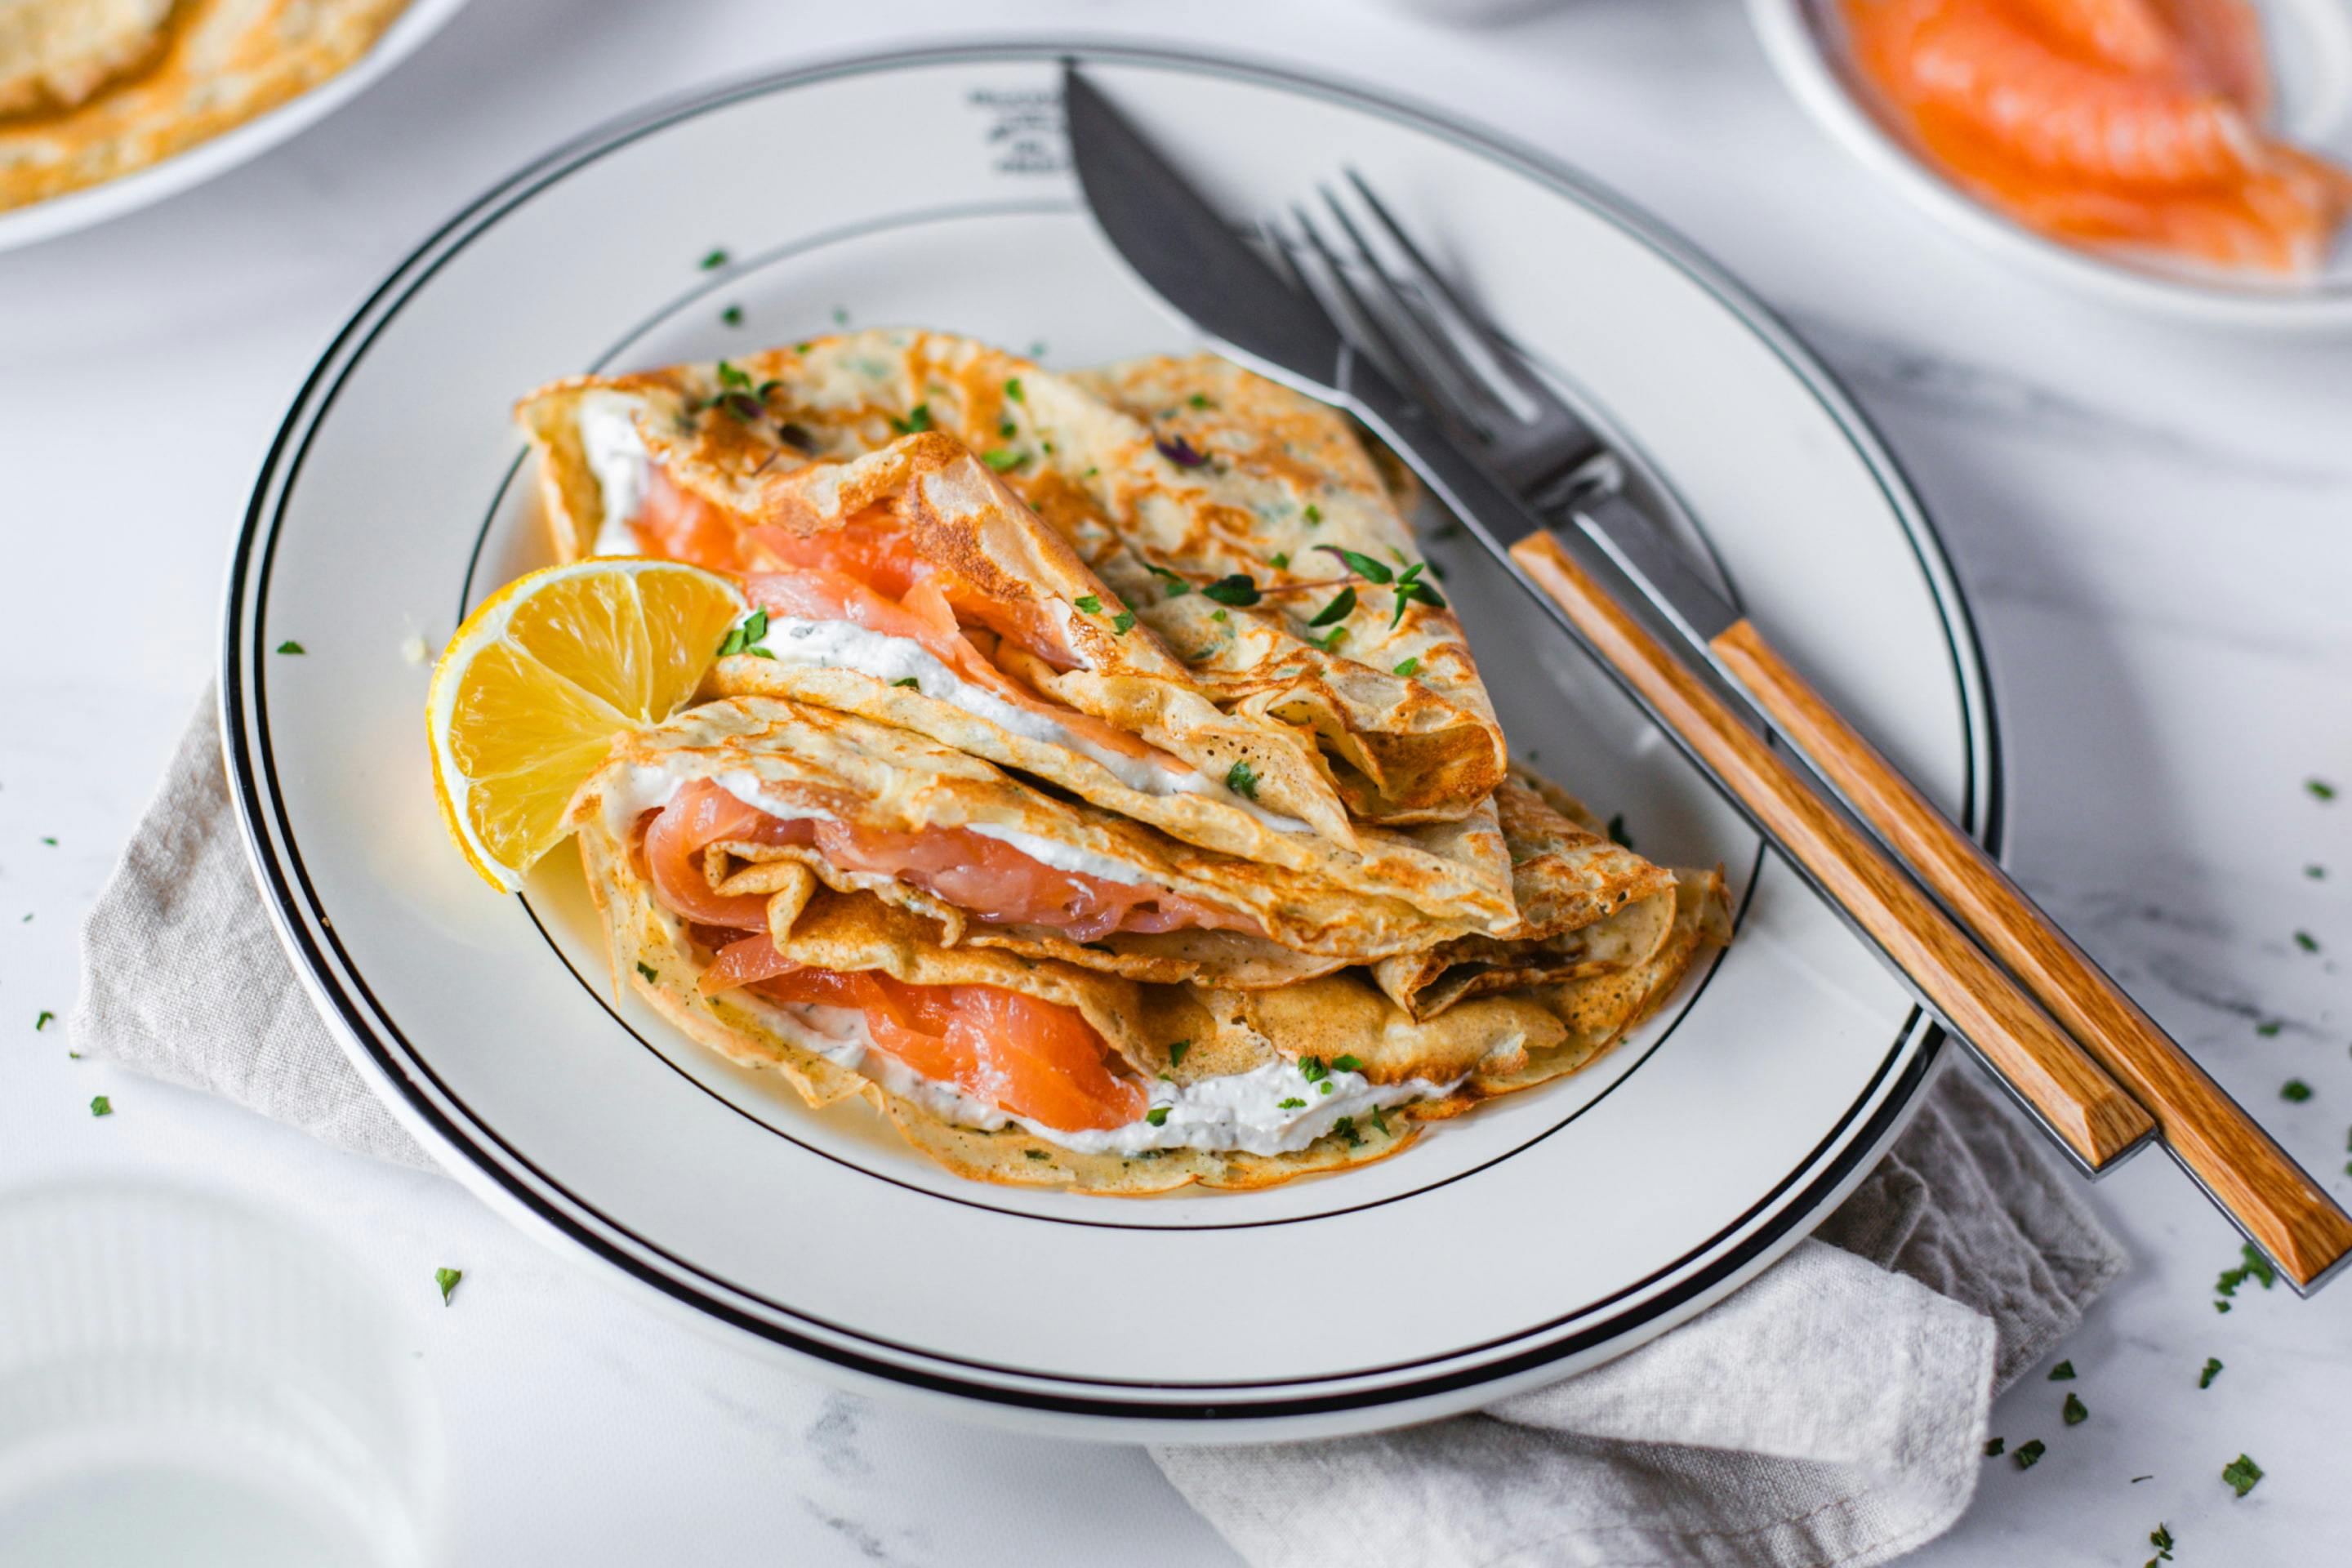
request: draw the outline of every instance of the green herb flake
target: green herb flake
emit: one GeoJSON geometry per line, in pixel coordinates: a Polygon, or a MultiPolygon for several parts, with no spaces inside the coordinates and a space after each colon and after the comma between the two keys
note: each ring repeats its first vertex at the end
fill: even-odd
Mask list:
{"type": "Polygon", "coordinates": [[[716,374],[720,385],[725,388],[748,391],[754,385],[750,375],[728,360],[722,359],[717,362],[716,374]]]}
{"type": "Polygon", "coordinates": [[[1187,400],[1190,406],[1195,409],[1208,409],[1213,405],[1205,394],[1194,393],[1187,400]]]}
{"type": "Polygon", "coordinates": [[[2243,1499],[2263,1478],[2264,1471],[2247,1456],[2242,1454],[2222,1469],[2221,1479],[2234,1489],[2237,1497],[2243,1499]]]}
{"type": "Polygon", "coordinates": [[[2317,952],[2320,949],[2320,944],[2309,932],[2298,929],[2293,934],[2293,940],[2299,948],[2307,952],[2317,952]]]}
{"type": "Polygon", "coordinates": [[[890,684],[895,688],[919,689],[919,679],[915,677],[906,677],[895,679],[890,684]]]}
{"type": "Polygon", "coordinates": [[[639,974],[649,983],[657,983],[659,978],[658,972],[651,965],[642,961],[637,961],[635,966],[639,974]]]}
{"type": "Polygon", "coordinates": [[[2077,1373],[2070,1360],[2064,1360],[2053,1366],[2046,1377],[2048,1381],[2067,1381],[2074,1379],[2077,1373]]]}
{"type": "Polygon", "coordinates": [[[1112,617],[1112,624],[1115,635],[1123,636],[1130,630],[1135,623],[1136,617],[1133,612],[1123,609],[1112,617]]]}
{"type": "Polygon", "coordinates": [[[1300,1058],[1298,1064],[1301,1076],[1309,1083],[1320,1081],[1327,1078],[1328,1069],[1320,1057],[1307,1056],[1300,1058]]]}
{"type": "Polygon", "coordinates": [[[1401,677],[1410,678],[1417,675],[1421,668],[1421,662],[1417,657],[1409,657],[1393,667],[1392,673],[1401,677]]]}
{"type": "Polygon", "coordinates": [[[2280,1092],[2283,1099],[2291,1102],[2300,1103],[2311,1100],[2315,1092],[2309,1084],[2299,1079],[2291,1079],[2283,1085],[2280,1092]]]}
{"type": "Polygon", "coordinates": [[[1003,473],[1018,467],[1028,460],[1027,455],[1008,447],[999,447],[982,454],[982,460],[995,472],[1003,473]]]}
{"type": "Polygon", "coordinates": [[[1327,1079],[1318,1083],[1318,1089],[1319,1094],[1328,1096],[1334,1091],[1334,1085],[1327,1079]]]}
{"type": "Polygon", "coordinates": [[[727,265],[730,258],[730,251],[721,247],[713,247],[702,258],[698,266],[703,271],[715,270],[727,265]]]}
{"type": "Polygon", "coordinates": [[[1390,584],[1395,581],[1395,574],[1389,566],[1370,556],[1339,546],[1327,544],[1315,547],[1338,558],[1352,572],[1375,584],[1390,584]]]}
{"type": "Polygon", "coordinates": [[[1003,394],[1008,400],[1017,404],[1025,403],[1025,395],[1020,379],[1016,377],[1007,379],[1003,384],[1003,394]]]}
{"type": "Polygon", "coordinates": [[[2039,1461],[2046,1450],[2046,1445],[2037,1438],[2020,1445],[2012,1456],[2013,1461],[2020,1470],[2029,1469],[2039,1461]]]}
{"type": "Polygon", "coordinates": [[[740,306],[730,304],[720,312],[721,322],[730,327],[740,327],[744,321],[744,313],[740,306]]]}
{"type": "Polygon", "coordinates": [[[1287,1110],[1303,1108],[1307,1102],[1303,1098],[1291,1097],[1277,1102],[1277,1108],[1287,1110]]]}
{"type": "Polygon", "coordinates": [[[2304,875],[2308,879],[2315,880],[2325,879],[2326,873],[2325,867],[2318,864],[2308,864],[2304,868],[2304,875]]]}
{"type": "Polygon", "coordinates": [[[1335,1134],[1344,1139],[1350,1147],[1360,1147],[1364,1141],[1357,1130],[1353,1117],[1343,1116],[1336,1119],[1332,1130],[1335,1134]]]}
{"type": "Polygon", "coordinates": [[[1363,1065],[1360,1059],[1351,1054],[1344,1054],[1333,1058],[1330,1065],[1334,1069],[1344,1072],[1359,1072],[1363,1065]]]}
{"type": "Polygon", "coordinates": [[[1313,503],[1307,503],[1303,510],[1304,520],[1309,527],[1319,526],[1323,521],[1322,513],[1318,506],[1313,503]]]}
{"type": "Polygon", "coordinates": [[[1226,610],[1220,609],[1213,612],[1210,618],[1213,621],[1223,623],[1229,620],[1229,616],[1226,610]]]}
{"type": "Polygon", "coordinates": [[[110,1116],[113,1112],[110,1096],[100,1095],[92,1098],[89,1103],[90,1113],[94,1118],[110,1116]]]}
{"type": "Polygon", "coordinates": [[[2067,1394],[2062,1408],[2062,1417],[2065,1425],[2070,1426],[2079,1425],[2088,1417],[2089,1411],[2076,1394],[2071,1391],[2067,1394]]]}
{"type": "Polygon", "coordinates": [[[1079,597],[1074,601],[1076,608],[1081,612],[1091,615],[1101,613],[1101,603],[1098,595],[1087,595],[1079,597]]]}
{"type": "MultiPolygon", "coordinates": [[[[2239,1287],[2252,1279],[2267,1289],[2274,1285],[2277,1274],[2271,1263],[2250,1243],[2241,1247],[2242,1264],[2224,1271],[2218,1277],[2215,1288],[2218,1295],[2224,1298],[2233,1298],[2239,1287]]],[[[2227,1300],[2214,1302],[2217,1311],[2226,1312],[2231,1309],[2227,1300]]]]}
{"type": "Polygon", "coordinates": [[[889,422],[894,431],[902,436],[926,432],[933,427],[932,417],[927,402],[913,406],[904,419],[894,416],[890,417],[889,422]]]}
{"type": "Polygon", "coordinates": [[[998,428],[1001,437],[1008,439],[1019,435],[1019,426],[1009,418],[1000,422],[998,428]]]}
{"type": "Polygon", "coordinates": [[[1289,567],[1291,559],[1287,552],[1277,552],[1269,557],[1270,563],[1278,570],[1286,570],[1289,567]]]}
{"type": "Polygon", "coordinates": [[[2253,1032],[2260,1037],[2270,1038],[2279,1035],[2283,1027],[2282,1021],[2268,1020],[2258,1024],[2253,1032]]]}
{"type": "Polygon", "coordinates": [[[1166,1123],[1171,1108],[1163,1105],[1152,1108],[1146,1114],[1145,1120],[1151,1125],[1156,1127],[1162,1126],[1166,1123]]]}
{"type": "Polygon", "coordinates": [[[1375,1106],[1370,1114],[1370,1121],[1384,1137],[1391,1135],[1381,1108],[1375,1106]]]}
{"type": "Polygon", "coordinates": [[[1992,1436],[1983,1446],[1982,1451],[1985,1458],[1996,1458],[2003,1454],[2006,1447],[2004,1438],[1998,1436],[1992,1436]]]}
{"type": "Polygon", "coordinates": [[[42,1032],[57,1016],[52,1010],[43,1009],[37,1014],[36,1032],[42,1032]]]}
{"type": "Polygon", "coordinates": [[[2331,783],[2313,776],[2305,781],[2305,790],[2315,798],[2323,802],[2331,802],[2336,798],[2337,791],[2331,783]]]}
{"type": "Polygon", "coordinates": [[[1045,1162],[1051,1157],[1044,1151],[1034,1149],[1024,1150],[1025,1157],[1033,1161],[1045,1162]]]}
{"type": "Polygon", "coordinates": [[[1319,627],[1328,626],[1345,619],[1354,609],[1358,601],[1358,595],[1352,586],[1343,588],[1307,622],[1308,626],[1319,627]]]}
{"type": "Polygon", "coordinates": [[[1169,1060],[1171,1067],[1180,1066],[1185,1055],[1190,1050],[1192,1042],[1188,1038],[1171,1043],[1167,1048],[1169,1060]]]}
{"type": "Polygon", "coordinates": [[[1203,595],[1222,605],[1241,607],[1255,605],[1262,595],[1252,576],[1242,574],[1233,574],[1211,583],[1200,590],[1203,595]]]}
{"type": "Polygon", "coordinates": [[[1240,760],[1232,764],[1225,778],[1225,784],[1231,790],[1253,800],[1256,798],[1259,779],[1255,770],[1246,760],[1240,760]]]}
{"type": "Polygon", "coordinates": [[[306,648],[298,641],[288,639],[278,644],[276,652],[281,655],[300,656],[306,654],[306,648]]]}
{"type": "Polygon", "coordinates": [[[845,325],[849,320],[849,313],[845,307],[835,307],[831,313],[832,321],[837,325],[845,325]]]}
{"type": "Polygon", "coordinates": [[[446,1308],[450,1304],[454,1292],[463,1278],[463,1270],[443,1267],[436,1269],[434,1277],[446,1308]]]}
{"type": "Polygon", "coordinates": [[[2209,1389],[2216,1376],[2224,1370],[2224,1363],[2217,1358],[2209,1357],[2202,1369],[2199,1378],[2198,1386],[2200,1390],[2209,1389]]]}
{"type": "Polygon", "coordinates": [[[1310,637],[1309,640],[1328,652],[1335,651],[1339,643],[1348,636],[1349,628],[1343,626],[1333,626],[1327,634],[1318,638],[1310,637]]]}
{"type": "Polygon", "coordinates": [[[2165,1524],[2160,1521],[2158,1527],[2149,1533],[2148,1540],[2151,1545],[2157,1549],[2158,1557],[2151,1560],[2148,1568],[2153,1568],[2157,1561],[2174,1561],[2172,1549],[2176,1543],[2175,1539],[2165,1524]]]}
{"type": "Polygon", "coordinates": [[[1159,565],[1147,563],[1147,569],[1164,584],[1166,597],[1170,599],[1181,598],[1192,592],[1192,585],[1189,581],[1172,570],[1159,565]]]}

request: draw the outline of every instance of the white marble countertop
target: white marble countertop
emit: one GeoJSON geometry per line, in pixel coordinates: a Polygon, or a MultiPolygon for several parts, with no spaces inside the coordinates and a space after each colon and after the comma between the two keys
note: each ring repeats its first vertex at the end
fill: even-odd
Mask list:
{"type": "MultiPolygon", "coordinates": [[[[332,1152],[228,1106],[68,1059],[61,1028],[32,1023],[71,1004],[74,931],[214,665],[221,569],[256,469],[286,404],[340,321],[422,233],[511,166],[621,107],[716,76],[817,53],[1006,26],[1178,38],[1301,60],[1486,118],[1589,169],[1678,226],[1791,317],[1853,385],[1916,479],[1966,581],[1994,670],[2012,791],[2011,859],[2024,879],[2292,1148],[2347,1194],[2352,1028],[2337,953],[2352,951],[2352,345],[2227,337],[2116,314],[1995,269],[1872,186],[1780,92],[1733,0],[1588,0],[1500,31],[1445,31],[1370,6],[933,3],[828,8],[746,1],[499,0],[473,6],[384,83],[299,140],[196,192],[99,229],[0,258],[0,520],[11,562],[0,633],[0,1184],[126,1170],[264,1197],[346,1237],[388,1288],[428,1298],[436,1266],[466,1268],[458,1306],[414,1315],[455,1442],[457,1532],[465,1562],[689,1560],[740,1553],[793,1563],[1230,1563],[1139,1451],[1007,1436],[827,1393],[721,1342],[679,1332],[510,1230],[450,1182],[332,1152]],[[2312,775],[2347,787],[2332,806],[2305,792],[2312,775]]],[[[2351,1527],[2352,1286],[2307,1303],[2255,1289],[2222,1317],[2209,1303],[2236,1238],[2159,1156],[2102,1184],[2095,1201],[2138,1261],[2067,1348],[2078,1382],[2028,1381],[1998,1405],[1994,1431],[2050,1445],[2032,1472],[1991,1460],[1970,1513],[1913,1561],[1939,1567],[2137,1563],[2159,1519],[2187,1562],[2306,1562],[2351,1527]],[[2218,1478],[2242,1449],[2269,1473],[2242,1502],[2218,1478]],[[2072,1429],[2057,1415],[2067,1387],[2093,1412],[2072,1429]],[[2209,1355],[2228,1370],[2200,1393],[2209,1355]]]]}

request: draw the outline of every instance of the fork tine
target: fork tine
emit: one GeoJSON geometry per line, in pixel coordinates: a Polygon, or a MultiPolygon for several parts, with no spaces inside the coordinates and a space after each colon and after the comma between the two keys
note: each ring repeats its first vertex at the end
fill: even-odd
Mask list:
{"type": "Polygon", "coordinates": [[[1384,324],[1423,385],[1434,387],[1440,404],[1458,411],[1473,426],[1519,416],[1465,358],[1441,331],[1433,328],[1382,267],[1349,214],[1327,187],[1320,192],[1325,202],[1390,310],[1384,324]]]}
{"type": "Polygon", "coordinates": [[[1399,380],[1427,389],[1426,380],[1349,276],[1343,261],[1303,208],[1294,203],[1291,215],[1320,265],[1307,278],[1310,290],[1355,347],[1369,355],[1399,380]]]}
{"type": "Polygon", "coordinates": [[[1292,255],[1288,242],[1278,227],[1270,221],[1259,219],[1253,223],[1253,230],[1276,270],[1293,289],[1298,292],[1311,294],[1312,290],[1292,255]]]}
{"type": "Polygon", "coordinates": [[[1407,263],[1414,287],[1433,302],[1431,309],[1447,317],[1447,325],[1476,344],[1494,370],[1508,379],[1521,394],[1541,399],[1550,395],[1496,330],[1447,282],[1443,272],[1433,265],[1357,170],[1350,166],[1344,170],[1345,176],[1374,219],[1407,263]]]}

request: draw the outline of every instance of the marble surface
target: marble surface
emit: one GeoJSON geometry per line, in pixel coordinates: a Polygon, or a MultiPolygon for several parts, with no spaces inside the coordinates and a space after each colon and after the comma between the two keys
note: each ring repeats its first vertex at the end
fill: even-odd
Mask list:
{"type": "MultiPolygon", "coordinates": [[[[2351,1196],[2352,1025],[2338,953],[2352,950],[2352,344],[2230,337],[2116,313],[1998,270],[1871,185],[1782,96],[1731,0],[1587,0],[1496,30],[1447,30],[1368,5],[963,4],[827,8],[744,1],[485,0],[377,89],[301,139],[200,190],[108,226],[0,258],[0,521],[11,562],[0,629],[0,1185],[121,1171],[253,1195],[335,1232],[396,1297],[446,1407],[454,1458],[450,1518],[462,1562],[677,1560],[743,1552],[790,1563],[1230,1563],[1139,1451],[1007,1436],[830,1393],[640,1309],[518,1234],[446,1181],[333,1153],[232,1108],[68,1059],[60,1024],[73,987],[73,932],[213,664],[221,567],[260,456],[312,358],[378,277],[448,211],[530,155],[618,108],[713,77],[824,51],[1014,27],[1178,38],[1307,61],[1491,120],[1633,195],[1783,309],[1850,383],[1915,477],[1967,583],[1995,674],[2012,793],[2011,858],[2022,878],[2293,1149],[2351,1196]],[[431,1288],[439,1265],[467,1272],[447,1310],[431,1288]],[[2315,774],[2346,786],[2332,806],[2305,790],[2315,774]]],[[[2062,1388],[2033,1376],[1997,1406],[1994,1431],[2050,1446],[2032,1472],[1991,1460],[1969,1516],[1912,1561],[1938,1567],[2136,1563],[2162,1520],[2188,1562],[2311,1561],[2352,1524],[2344,1477],[2352,1394],[2352,1287],[2306,1303],[2254,1289],[2218,1316],[2210,1287],[2235,1238],[2160,1155],[2132,1163],[2095,1194],[2138,1263],[2066,1350],[2081,1377],[2062,1388]],[[2269,1473],[2242,1502],[2218,1478],[2242,1449],[2269,1473]],[[2058,1416],[2068,1388],[2092,1411],[2071,1429],[2058,1416]]]]}

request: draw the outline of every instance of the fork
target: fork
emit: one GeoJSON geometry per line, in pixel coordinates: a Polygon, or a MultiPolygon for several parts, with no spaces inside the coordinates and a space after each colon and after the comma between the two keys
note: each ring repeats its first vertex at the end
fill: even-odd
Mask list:
{"type": "Polygon", "coordinates": [[[1365,221],[1328,184],[1318,191],[1337,241],[1298,204],[1288,214],[1316,266],[1302,268],[1278,222],[1260,222],[1260,236],[1292,284],[1318,299],[1351,341],[1476,445],[1509,486],[1546,521],[1569,521],[1591,536],[1766,726],[1790,743],[1880,840],[2149,1113],[2171,1154],[2302,1292],[2313,1289],[2352,1253],[2352,1218],[1969,838],[1822,697],[1742,614],[1696,574],[1677,546],[1624,492],[1622,469],[1607,445],[1450,283],[1360,174],[1349,170],[1345,180],[1365,221]]]}

